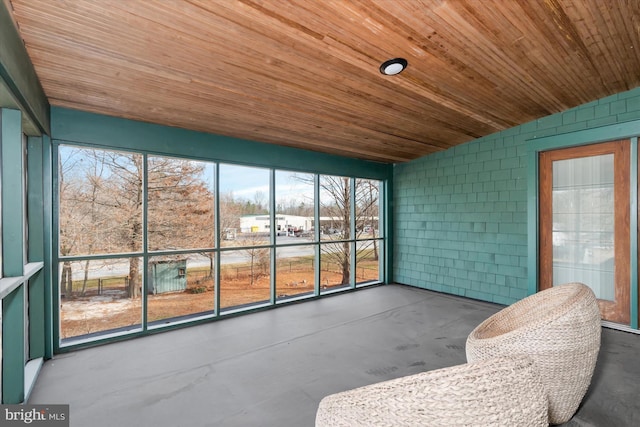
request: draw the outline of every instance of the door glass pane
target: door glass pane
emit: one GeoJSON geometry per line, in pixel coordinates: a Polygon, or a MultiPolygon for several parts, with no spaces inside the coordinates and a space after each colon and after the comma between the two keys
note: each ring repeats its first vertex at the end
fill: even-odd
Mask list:
{"type": "Polygon", "coordinates": [[[60,263],[60,336],[62,340],[79,337],[95,337],[110,333],[124,333],[141,328],[142,306],[140,294],[142,280],[141,257],[103,260],[65,261],[60,263]]]}
{"type": "Polygon", "coordinates": [[[598,298],[611,301],[615,300],[614,285],[614,154],[553,161],[553,217],[553,281],[554,285],[570,282],[581,282],[590,286],[598,298]]]}

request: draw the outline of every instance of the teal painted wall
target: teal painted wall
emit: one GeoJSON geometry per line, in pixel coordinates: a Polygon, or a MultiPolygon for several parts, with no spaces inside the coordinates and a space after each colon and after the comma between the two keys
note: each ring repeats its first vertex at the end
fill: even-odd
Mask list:
{"type": "Polygon", "coordinates": [[[383,180],[389,179],[392,174],[392,165],[377,162],[353,159],[345,157],[286,147],[212,134],[118,118],[52,106],[51,113],[52,140],[134,150],[143,150],[151,153],[171,155],[249,165],[337,175],[344,175],[383,180]]]}
{"type": "Polygon", "coordinates": [[[406,163],[394,166],[393,187],[393,278],[395,282],[502,304],[510,304],[528,295],[527,206],[527,144],[535,144],[535,138],[572,133],[640,119],[640,88],[636,88],[516,127],[406,163]]]}

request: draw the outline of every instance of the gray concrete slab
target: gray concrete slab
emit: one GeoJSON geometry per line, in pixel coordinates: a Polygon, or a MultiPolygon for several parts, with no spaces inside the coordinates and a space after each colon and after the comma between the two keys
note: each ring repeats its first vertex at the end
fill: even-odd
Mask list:
{"type": "MultiPolygon", "coordinates": [[[[372,288],[137,339],[60,355],[45,363],[28,403],[63,403],[71,405],[71,425],[75,427],[148,426],[194,427],[199,426],[261,426],[296,427],[313,426],[318,403],[325,395],[368,384],[465,362],[464,346],[467,335],[478,323],[499,310],[500,306],[398,285],[372,288]]],[[[640,401],[638,394],[640,336],[604,329],[602,349],[592,387],[575,417],[567,426],[639,426],[640,401]]]]}

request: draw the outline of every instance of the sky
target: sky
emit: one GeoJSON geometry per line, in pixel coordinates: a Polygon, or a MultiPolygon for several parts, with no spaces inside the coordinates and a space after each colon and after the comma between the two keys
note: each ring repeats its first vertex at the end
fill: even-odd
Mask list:
{"type": "MultiPolygon", "coordinates": [[[[266,199],[269,194],[269,169],[224,164],[220,164],[220,189],[221,193],[233,192],[234,197],[252,200],[258,192],[262,193],[266,199]]],[[[309,186],[295,177],[301,174],[288,171],[276,171],[276,197],[277,201],[292,199],[300,199],[301,194],[309,193],[309,186]]],[[[304,177],[308,174],[302,174],[304,177]]]]}
{"type": "MultiPolygon", "coordinates": [[[[262,196],[263,201],[267,202],[269,194],[269,169],[220,163],[220,190],[221,194],[232,193],[234,197],[254,201],[257,193],[262,196]]],[[[276,175],[276,203],[286,203],[291,200],[309,199],[313,197],[313,192],[307,182],[300,181],[300,177],[309,177],[310,174],[281,170],[277,170],[276,175]]],[[[85,153],[92,150],[70,146],[60,145],[59,152],[62,163],[68,166],[81,163],[86,160],[85,153]],[[68,159],[71,154],[74,159],[68,159]]],[[[202,162],[206,165],[201,178],[210,184],[214,181],[213,162],[202,162]]],[[[81,172],[78,168],[67,169],[63,166],[67,173],[81,172]]],[[[108,173],[108,171],[103,171],[103,177],[108,173]]]]}

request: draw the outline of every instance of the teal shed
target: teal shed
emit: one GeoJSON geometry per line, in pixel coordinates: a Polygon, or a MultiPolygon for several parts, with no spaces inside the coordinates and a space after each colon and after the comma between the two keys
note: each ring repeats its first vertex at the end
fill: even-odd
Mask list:
{"type": "Polygon", "coordinates": [[[154,261],[149,264],[149,273],[147,289],[150,294],[158,294],[170,292],[180,292],[186,290],[187,285],[186,264],[186,259],[180,260],[172,260],[154,261]]]}

